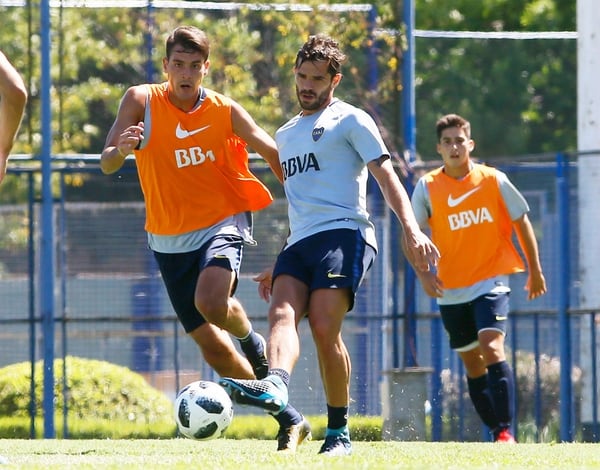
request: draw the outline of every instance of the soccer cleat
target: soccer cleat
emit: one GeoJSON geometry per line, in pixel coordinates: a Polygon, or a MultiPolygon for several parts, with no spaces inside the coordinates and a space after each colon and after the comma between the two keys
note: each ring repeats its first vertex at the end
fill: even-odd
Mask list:
{"type": "Polygon", "coordinates": [[[512,435],[507,429],[502,429],[495,437],[495,442],[502,443],[515,444],[516,442],[515,438],[512,435]]]}
{"type": "Polygon", "coordinates": [[[242,344],[242,349],[254,372],[256,378],[260,380],[266,377],[268,373],[269,367],[266,355],[267,344],[264,337],[258,333],[255,333],[259,340],[261,345],[261,347],[257,349],[250,349],[246,344],[242,344]]]}
{"type": "Polygon", "coordinates": [[[319,452],[319,454],[330,456],[340,456],[351,455],[352,451],[352,446],[348,435],[344,433],[339,435],[330,435],[325,437],[325,440],[319,452]]]}
{"type": "Polygon", "coordinates": [[[312,436],[311,427],[308,421],[303,417],[301,422],[287,427],[280,427],[277,436],[278,446],[277,450],[292,453],[294,453],[299,445],[305,440],[311,440],[312,436]]]}
{"type": "Polygon", "coordinates": [[[226,378],[221,378],[218,383],[227,390],[232,400],[238,404],[254,406],[261,408],[275,415],[282,411],[288,405],[288,393],[287,388],[279,377],[275,376],[269,376],[262,380],[253,380],[226,378]]]}

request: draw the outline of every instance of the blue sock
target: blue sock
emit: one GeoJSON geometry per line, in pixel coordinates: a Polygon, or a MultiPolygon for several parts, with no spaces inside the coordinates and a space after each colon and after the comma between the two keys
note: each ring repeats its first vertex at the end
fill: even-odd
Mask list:
{"type": "Polygon", "coordinates": [[[349,429],[347,425],[340,428],[334,429],[328,427],[327,426],[325,434],[326,437],[331,436],[344,436],[348,438],[350,437],[349,429]]]}

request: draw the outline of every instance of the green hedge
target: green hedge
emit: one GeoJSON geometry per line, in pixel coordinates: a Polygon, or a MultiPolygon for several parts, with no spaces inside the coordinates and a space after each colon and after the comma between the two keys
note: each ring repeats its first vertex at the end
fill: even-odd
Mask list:
{"type": "MultiPolygon", "coordinates": [[[[64,437],[64,397],[66,396],[68,413],[67,418],[68,436],[76,438],[166,437],[173,437],[176,433],[176,428],[172,415],[172,402],[165,394],[149,385],[142,376],[124,367],[101,361],[68,356],[65,360],[67,381],[63,382],[63,359],[56,359],[54,365],[55,429],[58,437],[64,437]],[[67,393],[62,392],[65,384],[67,393]]],[[[25,438],[30,437],[30,407],[31,363],[24,362],[10,365],[0,369],[0,437],[25,438]]],[[[38,438],[43,428],[42,414],[43,380],[43,362],[35,363],[35,433],[38,438]]]]}
{"type": "MultiPolygon", "coordinates": [[[[173,418],[173,404],[165,394],[151,386],[141,375],[121,366],[102,361],[66,356],[67,379],[66,383],[68,412],[66,419],[68,434],[64,433],[63,359],[56,359],[54,365],[55,429],[57,438],[92,439],[174,438],[177,434],[176,425],[173,418]]],[[[0,438],[30,438],[31,424],[29,415],[30,399],[31,366],[29,362],[10,365],[0,369],[0,438]]],[[[259,439],[274,439],[277,433],[277,422],[269,415],[265,414],[235,416],[225,436],[232,439],[254,438],[259,439]]],[[[381,441],[383,421],[381,417],[352,416],[350,420],[351,434],[354,440],[381,441]]],[[[35,363],[35,383],[36,417],[34,425],[36,439],[43,437],[42,399],[43,395],[43,362],[35,363]]],[[[314,439],[324,439],[326,416],[307,416],[312,426],[314,439]]]]}

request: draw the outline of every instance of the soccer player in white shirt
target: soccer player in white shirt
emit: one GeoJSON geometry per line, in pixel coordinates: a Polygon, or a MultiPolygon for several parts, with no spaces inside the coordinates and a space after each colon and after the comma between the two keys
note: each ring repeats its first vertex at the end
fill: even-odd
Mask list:
{"type": "MultiPolygon", "coordinates": [[[[289,236],[271,272],[258,277],[260,296],[271,301],[269,311],[270,333],[268,350],[269,374],[264,380],[239,380],[224,378],[220,381],[236,402],[258,406],[274,414],[285,412],[288,402],[288,383],[300,349],[297,327],[301,319],[307,316],[315,343],[327,402],[328,418],[326,434],[320,453],[327,455],[348,455],[352,451],[348,426],[350,358],[341,334],[342,322],[347,312],[352,309],[356,291],[375,258],[377,249],[374,230],[366,206],[368,172],[375,177],[388,204],[396,214],[403,227],[403,241],[413,264],[423,270],[437,263],[438,250],[418,226],[407,194],[393,168],[389,152],[373,119],[364,111],[334,97],[334,92],[342,78],[341,67],[347,58],[335,40],[324,35],[311,36],[298,52],[294,69],[297,97],[302,111],[280,128],[275,136],[285,180],[284,187],[288,202],[289,236]]],[[[278,437],[279,441],[302,439],[303,420],[297,416],[296,428],[289,428],[292,435],[278,437]]]]}

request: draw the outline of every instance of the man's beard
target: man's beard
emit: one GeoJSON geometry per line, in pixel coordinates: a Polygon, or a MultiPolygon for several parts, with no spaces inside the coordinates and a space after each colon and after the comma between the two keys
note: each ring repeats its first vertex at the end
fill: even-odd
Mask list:
{"type": "Polygon", "coordinates": [[[332,88],[330,85],[326,90],[319,94],[315,96],[315,98],[310,104],[306,104],[301,100],[301,96],[298,87],[296,87],[296,93],[298,101],[302,109],[308,111],[312,111],[320,109],[323,105],[329,98],[332,88]]]}

